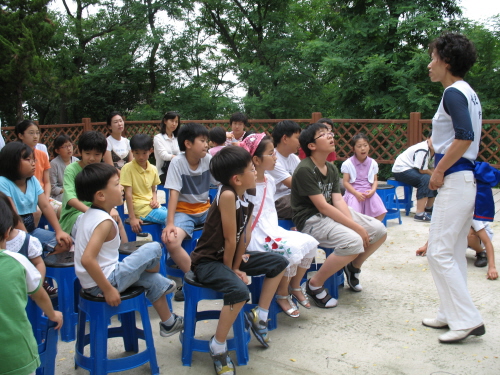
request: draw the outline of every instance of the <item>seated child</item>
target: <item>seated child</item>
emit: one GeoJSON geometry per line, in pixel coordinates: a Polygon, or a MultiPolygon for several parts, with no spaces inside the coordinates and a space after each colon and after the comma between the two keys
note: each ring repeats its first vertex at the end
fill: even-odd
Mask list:
{"type": "Polygon", "coordinates": [[[148,159],[153,150],[153,140],[149,135],[143,134],[135,134],[130,141],[130,145],[134,159],[123,166],[120,176],[120,182],[125,189],[125,197],[127,205],[131,228],[136,233],[141,233],[142,229],[143,220],[164,225],[167,217],[167,209],[159,204],[157,200],[157,186],[160,181],[156,167],[149,163],[148,159]]]}
{"type": "Polygon", "coordinates": [[[94,163],[86,166],[76,177],[76,193],[80,201],[92,202],[92,206],[82,215],[79,225],[75,242],[75,272],[85,292],[94,296],[103,296],[108,304],[112,306],[118,306],[121,302],[120,293],[132,286],[144,286],[146,296],[153,305],[160,318],[160,336],[167,337],[183,330],[183,318],[170,312],[165,295],[172,292],[175,288],[175,282],[158,274],[162,252],[160,244],[156,242],[149,242],[139,248],[122,261],[118,261],[120,241],[117,223],[110,215],[110,211],[116,206],[123,204],[123,188],[120,184],[118,171],[115,167],[105,163],[94,163]]]}
{"type": "Polygon", "coordinates": [[[348,207],[340,194],[337,169],[333,164],[326,161],[327,156],[336,149],[333,134],[328,132],[326,126],[315,122],[301,132],[299,139],[302,148],[308,156],[300,162],[293,175],[291,203],[294,214],[293,220],[299,230],[312,236],[324,247],[336,249],[333,254],[329,255],[319,271],[310,279],[306,283],[305,288],[308,295],[319,307],[330,308],[337,306],[337,301],[329,295],[328,291],[323,286],[324,282],[336,272],[343,268],[346,274],[346,280],[353,291],[358,292],[362,291],[362,287],[359,281],[361,267],[368,257],[375,252],[386,239],[387,233],[385,226],[378,220],[359,213],[348,207]]]}
{"type": "Polygon", "coordinates": [[[250,152],[257,174],[255,194],[248,190],[250,200],[254,205],[252,216],[253,221],[252,228],[252,237],[247,249],[251,251],[264,251],[282,255],[289,261],[289,265],[278,287],[276,295],[277,303],[287,315],[293,318],[299,317],[300,313],[293,300],[294,299],[308,310],[311,306],[307,298],[300,287],[300,282],[309,268],[316,253],[318,242],[312,237],[306,234],[295,231],[285,230],[278,225],[278,217],[274,203],[276,186],[273,177],[264,175],[266,171],[272,171],[276,162],[275,150],[271,139],[263,133],[252,135],[239,144],[250,152]]]}
{"type": "MultiPolygon", "coordinates": [[[[186,238],[191,238],[194,228],[204,224],[210,207],[209,194],[210,184],[217,184],[210,173],[209,166],[211,155],[207,153],[208,147],[208,131],[203,125],[195,123],[188,123],[180,127],[178,137],[179,148],[183,152],[171,161],[166,180],[165,188],[170,189],[167,223],[162,235],[162,239],[165,244],[170,255],[178,267],[185,273],[189,271],[192,262],[189,255],[182,247],[182,241],[186,238]]],[[[183,296],[180,290],[175,296],[176,301],[183,300],[183,296]]]]}
{"type": "Polygon", "coordinates": [[[395,180],[406,183],[417,188],[416,199],[416,213],[414,217],[414,221],[426,222],[430,222],[434,201],[438,191],[429,189],[429,183],[433,170],[428,168],[429,160],[433,158],[434,154],[434,150],[432,145],[431,134],[429,134],[427,140],[416,144],[410,147],[397,157],[392,168],[395,180]]]}
{"type": "Polygon", "coordinates": [[[71,248],[72,241],[71,237],[62,230],[55,213],[48,200],[37,179],[33,177],[35,170],[35,163],[33,151],[28,145],[20,142],[10,142],[0,151],[0,190],[6,194],[11,200],[16,211],[21,217],[17,229],[22,230],[39,239],[44,251],[57,253],[67,251],[71,248]],[[34,214],[37,209],[38,205],[51,226],[54,228],[54,232],[37,227],[35,224],[34,214]]]}
{"type": "Polygon", "coordinates": [[[68,165],[79,160],[79,159],[73,156],[73,145],[69,136],[61,133],[54,141],[54,149],[53,147],[54,158],[50,163],[51,167],[50,170],[51,192],[51,197],[61,203],[63,199],[63,190],[64,171],[68,165]]]}
{"type": "Polygon", "coordinates": [[[251,239],[251,219],[253,204],[247,201],[246,189],[255,188],[255,174],[249,153],[241,147],[225,147],[210,162],[210,169],[215,178],[221,183],[217,196],[210,208],[203,232],[196,248],[191,255],[192,263],[191,267],[199,282],[208,287],[224,294],[224,301],[216,331],[209,344],[209,349],[217,374],[231,375],[235,373],[234,365],[228,353],[226,338],[238,314],[249,299],[248,276],[266,275],[258,306],[246,313],[247,322],[258,341],[265,347],[269,346],[267,323],[268,310],[275,292],[289,262],[282,255],[265,252],[246,252],[247,245],[251,239]]]}
{"type": "MultiPolygon", "coordinates": [[[[75,183],[75,179],[85,166],[95,163],[100,163],[106,150],[107,143],[106,139],[102,133],[95,131],[87,131],[80,136],[78,146],[81,156],[81,160],[72,163],[65,168],[63,186],[64,190],[63,195],[63,202],[60,221],[61,226],[63,230],[74,238],[76,238],[77,228],[79,227],[78,223],[82,214],[86,212],[91,205],[91,202],[83,202],[79,200],[76,194],[75,183]]],[[[128,242],[126,233],[117,211],[114,208],[111,212],[112,217],[117,221],[120,229],[120,235],[122,243],[128,242]]]]}
{"type": "Polygon", "coordinates": [[[240,112],[232,114],[229,120],[229,126],[231,127],[231,131],[226,133],[226,141],[225,145],[238,145],[244,138],[246,134],[245,128],[248,124],[248,119],[246,115],[240,112]]]}
{"type": "MultiPolygon", "coordinates": [[[[34,374],[36,369],[40,366],[37,343],[35,339],[31,325],[26,312],[28,293],[50,320],[57,323],[55,329],[62,327],[63,319],[61,312],[54,310],[50,299],[44,289],[40,287],[43,279],[37,269],[23,255],[6,250],[0,250],[0,283],[6,287],[0,289],[0,344],[0,374],[34,374]]],[[[5,249],[6,240],[12,227],[13,217],[9,208],[4,201],[0,200],[0,242],[0,249],[5,249]]]]}
{"type": "Polygon", "coordinates": [[[476,220],[472,220],[472,225],[468,235],[468,246],[472,249],[476,251],[476,260],[474,264],[477,267],[483,267],[488,266],[487,278],[493,280],[499,277],[495,265],[493,243],[492,245],[493,232],[488,222],[476,220]]]}
{"type": "Polygon", "coordinates": [[[223,127],[218,126],[213,128],[209,131],[209,139],[211,144],[211,148],[209,149],[209,153],[213,156],[224,147],[225,147],[226,137],[226,133],[223,127]]]}
{"type": "Polygon", "coordinates": [[[378,164],[371,158],[368,155],[370,149],[368,139],[363,133],[359,133],[352,138],[351,143],[354,153],[352,157],[343,162],[341,169],[343,176],[343,180],[346,191],[343,197],[348,206],[352,208],[357,212],[370,216],[382,221],[387,211],[382,200],[376,191],[378,184],[378,164]]]}
{"type": "Polygon", "coordinates": [[[276,124],[272,133],[273,141],[276,153],[276,163],[273,170],[269,170],[267,173],[274,178],[276,185],[275,204],[278,217],[284,219],[292,219],[293,215],[290,202],[291,187],[292,181],[292,176],[300,160],[296,154],[300,146],[299,137],[301,130],[300,126],[296,122],[289,120],[285,120],[276,124]]]}

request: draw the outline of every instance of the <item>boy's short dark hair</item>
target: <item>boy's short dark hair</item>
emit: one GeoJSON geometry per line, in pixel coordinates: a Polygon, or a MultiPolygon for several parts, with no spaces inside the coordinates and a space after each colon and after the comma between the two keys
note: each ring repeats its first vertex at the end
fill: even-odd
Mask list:
{"type": "Polygon", "coordinates": [[[0,176],[3,176],[13,182],[22,178],[20,174],[19,167],[22,159],[26,159],[30,157],[34,152],[32,148],[25,144],[21,142],[9,142],[4,146],[0,152],[0,176]]]}
{"type": "Polygon", "coordinates": [[[148,151],[152,149],[153,147],[153,140],[149,135],[145,134],[135,134],[130,140],[130,146],[132,151],[148,151]]]}
{"type": "Polygon", "coordinates": [[[299,137],[299,139],[300,145],[307,157],[311,156],[311,151],[308,147],[309,142],[310,143],[314,143],[315,141],[315,136],[317,131],[321,129],[327,129],[327,126],[321,123],[315,123],[308,125],[301,133],[299,137]]]}
{"type": "Polygon", "coordinates": [[[245,126],[245,128],[248,124],[248,119],[246,115],[240,112],[237,112],[232,114],[229,120],[229,125],[231,126],[233,122],[243,122],[245,126]]]}
{"type": "Polygon", "coordinates": [[[178,125],[174,131],[173,132],[173,136],[177,137],[178,132],[181,124],[180,121],[181,121],[180,114],[174,111],[170,111],[165,114],[160,122],[161,128],[160,127],[160,132],[161,134],[165,134],[167,133],[166,128],[166,120],[178,118],[178,125]]]}
{"type": "MultiPolygon", "coordinates": [[[[0,215],[0,240],[4,240],[9,237],[7,232],[11,227],[12,229],[13,221],[13,217],[11,209],[10,209],[4,201],[0,200],[0,212],[2,212],[2,215],[0,215]]],[[[6,302],[1,302],[4,303],[6,302]]]]}
{"type": "Polygon", "coordinates": [[[94,163],[88,165],[79,173],[77,175],[75,179],[75,186],[77,197],[80,201],[94,202],[94,197],[97,191],[105,189],[110,179],[118,173],[117,169],[106,163],[94,163]]]}
{"type": "Polygon", "coordinates": [[[219,145],[224,145],[226,141],[226,130],[222,127],[218,126],[213,128],[209,131],[209,140],[213,142],[214,144],[219,145]]]}
{"type": "MultiPolygon", "coordinates": [[[[13,206],[12,202],[7,195],[0,191],[0,201],[4,202],[12,215],[12,222],[11,224],[13,228],[17,227],[18,223],[20,222],[20,218],[18,214],[16,212],[13,206]]],[[[8,212],[6,211],[1,211],[4,212],[8,212]]]]}
{"type": "Polygon", "coordinates": [[[54,158],[58,156],[60,156],[59,155],[56,150],[63,146],[66,142],[71,142],[71,138],[67,135],[65,134],[61,134],[55,138],[53,146],[53,154],[54,158]]]}
{"type": "Polygon", "coordinates": [[[195,139],[200,136],[209,137],[209,133],[207,129],[202,125],[198,123],[188,123],[181,126],[177,138],[178,142],[180,151],[186,151],[185,141],[189,141],[194,144],[195,139]]]}
{"type": "Polygon", "coordinates": [[[244,171],[252,160],[250,153],[241,147],[237,146],[226,146],[219,151],[210,161],[210,172],[215,179],[224,185],[228,185],[231,178],[235,175],[243,173],[244,171]]]}
{"type": "Polygon", "coordinates": [[[38,126],[34,121],[30,120],[23,120],[15,126],[15,133],[19,141],[20,139],[19,134],[24,134],[24,133],[27,129],[29,127],[33,125],[38,126]]]}
{"type": "Polygon", "coordinates": [[[463,35],[456,33],[446,33],[432,41],[429,45],[429,55],[431,55],[435,48],[441,60],[447,64],[449,64],[449,70],[453,76],[463,78],[477,60],[477,54],[474,44],[463,35]]]}
{"type": "Polygon", "coordinates": [[[277,123],[274,128],[272,132],[273,143],[275,147],[281,142],[283,136],[291,137],[294,133],[300,133],[302,129],[301,128],[298,123],[290,120],[285,120],[277,123]]]}
{"type": "Polygon", "coordinates": [[[93,131],[87,131],[81,135],[78,141],[78,147],[80,154],[84,151],[96,151],[103,154],[106,152],[107,146],[107,141],[105,136],[101,132],[93,131]]]}
{"type": "Polygon", "coordinates": [[[327,118],[322,118],[317,121],[319,123],[324,123],[329,124],[332,128],[333,131],[334,127],[334,123],[331,119],[327,118]]]}

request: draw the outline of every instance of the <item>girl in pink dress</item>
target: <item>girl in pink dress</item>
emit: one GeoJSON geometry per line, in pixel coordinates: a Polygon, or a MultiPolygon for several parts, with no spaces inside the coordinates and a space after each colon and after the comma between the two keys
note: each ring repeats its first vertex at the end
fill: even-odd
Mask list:
{"type": "Polygon", "coordinates": [[[344,195],[345,202],[357,212],[373,217],[382,221],[387,211],[380,197],[376,192],[378,184],[378,180],[377,176],[378,170],[378,164],[371,158],[368,155],[370,148],[367,136],[361,133],[355,135],[351,141],[353,147],[354,155],[345,161],[340,168],[343,175],[343,181],[346,191],[344,195]]]}

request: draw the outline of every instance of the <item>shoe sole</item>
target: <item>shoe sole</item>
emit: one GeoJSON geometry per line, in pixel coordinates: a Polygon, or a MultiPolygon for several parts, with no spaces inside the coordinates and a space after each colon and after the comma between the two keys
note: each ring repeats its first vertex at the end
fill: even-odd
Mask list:
{"type": "MultiPolygon", "coordinates": [[[[338,301],[332,306],[327,306],[318,300],[317,299],[314,295],[307,292],[307,283],[305,286],[305,293],[309,296],[310,300],[311,301],[315,304],[314,305],[320,308],[329,309],[337,307],[338,301]]],[[[333,300],[333,297],[332,298],[333,300]]]]}
{"type": "Polygon", "coordinates": [[[174,330],[176,331],[166,333],[162,333],[164,332],[160,330],[160,336],[165,337],[169,337],[174,335],[180,332],[182,332],[184,327],[183,326],[179,329],[174,330]]]}
{"type": "Polygon", "coordinates": [[[251,330],[254,336],[260,344],[267,348],[269,348],[269,345],[263,338],[256,330],[253,325],[252,322],[251,318],[248,316],[249,312],[245,312],[244,314],[246,323],[247,325],[251,330]]]}
{"type": "Polygon", "coordinates": [[[465,336],[461,338],[452,340],[443,340],[439,339],[440,342],[443,343],[456,343],[461,341],[465,339],[470,336],[481,336],[485,334],[485,327],[483,323],[482,325],[472,330],[465,336]]]}
{"type": "Polygon", "coordinates": [[[355,292],[361,292],[362,290],[363,289],[359,290],[355,289],[355,286],[352,286],[350,282],[350,271],[349,271],[347,266],[345,266],[344,269],[344,271],[347,277],[346,276],[346,280],[351,290],[355,292]]]}
{"type": "Polygon", "coordinates": [[[423,326],[435,329],[442,329],[449,328],[448,324],[446,324],[442,326],[434,326],[426,324],[422,321],[422,324],[423,326]]]}

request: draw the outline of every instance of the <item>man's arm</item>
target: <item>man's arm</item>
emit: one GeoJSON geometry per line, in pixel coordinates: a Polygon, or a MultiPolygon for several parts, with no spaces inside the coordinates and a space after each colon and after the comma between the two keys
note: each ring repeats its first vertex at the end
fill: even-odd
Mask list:
{"type": "Polygon", "coordinates": [[[120,294],[116,288],[112,286],[105,276],[97,261],[97,257],[104,242],[110,240],[116,236],[116,231],[111,220],[105,220],[96,227],[85,249],[81,259],[81,264],[103,292],[106,302],[112,306],[118,306],[121,302],[120,294]]]}

